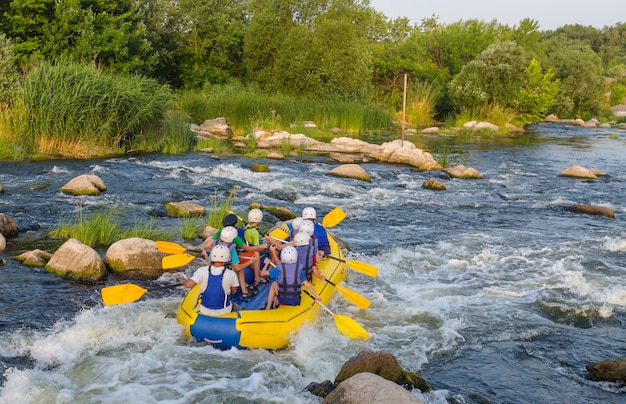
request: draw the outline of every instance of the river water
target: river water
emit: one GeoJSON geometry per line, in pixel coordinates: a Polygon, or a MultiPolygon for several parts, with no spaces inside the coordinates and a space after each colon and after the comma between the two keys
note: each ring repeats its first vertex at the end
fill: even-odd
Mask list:
{"type": "MultiPolygon", "coordinates": [[[[585,364],[626,357],[626,204],[626,133],[617,130],[576,128],[558,124],[543,124],[516,138],[478,139],[406,138],[436,156],[446,152],[449,164],[474,167],[485,176],[480,180],[443,179],[441,173],[411,171],[409,167],[375,163],[363,165],[372,178],[371,183],[325,176],[335,164],[323,156],[309,156],[282,161],[260,160],[271,168],[269,173],[253,173],[245,166],[251,160],[237,155],[211,159],[207,154],[152,155],[84,161],[0,162],[0,211],[14,218],[22,231],[0,255],[8,263],[0,268],[0,403],[127,403],[198,403],[235,402],[318,403],[322,400],[302,390],[310,383],[333,379],[344,362],[364,349],[393,353],[403,367],[424,376],[434,391],[414,394],[428,403],[473,402],[482,398],[494,403],[616,403],[625,401],[626,388],[617,384],[591,381],[585,364]],[[330,304],[332,311],[352,317],[371,333],[369,341],[350,340],[336,330],[332,316],[325,315],[300,330],[288,348],[273,353],[264,350],[224,351],[186,339],[174,317],[184,289],[153,290],[136,303],[103,307],[99,292],[102,287],[124,282],[112,276],[100,285],[86,285],[61,279],[40,268],[26,267],[11,257],[36,247],[52,252],[62,243],[45,235],[64,216],[99,210],[112,211],[126,223],[153,218],[159,227],[179,233],[180,220],[161,216],[164,202],[189,201],[209,207],[215,194],[221,195],[236,185],[240,187],[233,208],[242,215],[250,202],[288,207],[295,212],[308,205],[317,207],[319,217],[338,205],[348,216],[331,231],[351,246],[347,256],[379,267],[377,279],[352,271],[344,285],[368,297],[373,305],[363,312],[337,294],[330,304]],[[109,187],[100,197],[68,196],[57,190],[71,178],[87,173],[99,175],[109,187]],[[608,175],[595,182],[557,176],[562,170],[572,165],[601,168],[608,175]],[[606,206],[615,210],[616,219],[569,212],[566,207],[580,203],[606,206]],[[434,176],[448,187],[443,193],[422,189],[420,184],[434,176]]],[[[150,290],[183,275],[167,273],[156,281],[136,282],[150,290]]]]}

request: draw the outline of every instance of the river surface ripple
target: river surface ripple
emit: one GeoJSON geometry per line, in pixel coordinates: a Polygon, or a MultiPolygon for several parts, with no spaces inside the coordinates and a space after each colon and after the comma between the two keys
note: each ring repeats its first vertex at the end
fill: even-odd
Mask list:
{"type": "MultiPolygon", "coordinates": [[[[624,226],[626,185],[626,133],[613,129],[590,129],[544,123],[521,137],[497,139],[406,138],[437,157],[447,153],[449,165],[464,164],[484,174],[483,180],[445,179],[440,172],[412,172],[409,167],[378,163],[362,164],[373,180],[369,183],[324,175],[337,164],[320,155],[285,160],[258,160],[271,168],[269,173],[253,173],[245,166],[251,160],[234,154],[215,160],[200,152],[174,156],[152,155],[84,161],[0,162],[0,211],[15,219],[21,231],[0,255],[8,263],[0,268],[0,403],[126,403],[131,396],[136,403],[253,402],[318,403],[322,400],[301,390],[313,381],[333,380],[342,364],[363,349],[380,350],[395,355],[403,367],[424,376],[434,390],[428,393],[413,392],[427,403],[470,402],[480,397],[495,403],[623,403],[626,390],[622,385],[590,381],[585,364],[626,357],[626,230],[624,226]],[[332,317],[324,315],[302,329],[285,351],[220,351],[184,338],[174,316],[184,289],[151,291],[136,303],[103,307],[99,293],[101,287],[124,282],[112,276],[100,285],[86,285],[61,279],[40,268],[26,267],[11,257],[36,247],[53,252],[62,242],[45,236],[62,218],[101,210],[112,211],[127,224],[153,219],[158,227],[178,233],[181,221],[163,216],[163,203],[186,200],[210,207],[214,195],[222,195],[234,186],[240,186],[234,208],[243,215],[251,202],[288,207],[295,212],[308,205],[317,207],[319,217],[338,205],[348,216],[331,231],[350,245],[348,257],[378,266],[380,275],[374,279],[352,271],[344,285],[368,297],[373,305],[363,312],[338,295],[330,303],[331,310],[352,317],[371,333],[370,341],[350,341],[336,330],[332,317]],[[68,180],[85,173],[100,175],[109,189],[99,197],[69,196],[58,191],[68,180]],[[561,171],[572,165],[599,168],[608,174],[595,182],[557,176],[561,171]],[[567,207],[578,203],[606,206],[614,210],[616,219],[568,212],[567,207]],[[448,187],[442,192],[424,190],[421,183],[434,176],[448,187]]],[[[148,288],[172,282],[176,275],[166,274],[157,281],[134,282],[148,288]]]]}

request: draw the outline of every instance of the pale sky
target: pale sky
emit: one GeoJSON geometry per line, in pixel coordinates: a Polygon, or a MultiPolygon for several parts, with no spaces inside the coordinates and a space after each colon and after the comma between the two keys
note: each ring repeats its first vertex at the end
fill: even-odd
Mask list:
{"type": "Polygon", "coordinates": [[[567,24],[578,24],[600,28],[626,22],[626,0],[620,0],[509,0],[370,0],[371,6],[391,18],[406,17],[410,19],[412,23],[419,24],[423,18],[429,18],[434,14],[438,15],[440,23],[446,24],[462,20],[476,19],[489,22],[495,18],[501,23],[513,27],[526,17],[538,21],[540,30],[552,30],[567,24]]]}

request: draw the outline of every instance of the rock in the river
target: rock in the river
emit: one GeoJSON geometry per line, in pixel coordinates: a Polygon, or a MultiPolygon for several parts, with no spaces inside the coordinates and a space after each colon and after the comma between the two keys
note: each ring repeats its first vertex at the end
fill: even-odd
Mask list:
{"type": "Polygon", "coordinates": [[[75,195],[84,195],[97,196],[108,189],[101,178],[95,175],[87,174],[83,174],[71,180],[59,189],[63,192],[75,195]]]}
{"type": "Polygon", "coordinates": [[[403,388],[396,384],[377,375],[367,372],[363,372],[354,375],[344,381],[327,396],[322,402],[322,404],[353,404],[376,403],[411,404],[423,404],[423,401],[403,388]]]}
{"type": "Polygon", "coordinates": [[[52,256],[45,267],[47,271],[51,272],[66,279],[94,282],[105,279],[107,274],[106,268],[98,252],[92,248],[75,239],[70,239],[61,246],[52,256]]]}
{"type": "Polygon", "coordinates": [[[112,244],[108,249],[105,256],[104,261],[109,269],[126,277],[132,279],[155,279],[163,274],[162,259],[165,254],[159,252],[154,241],[136,237],[118,241],[112,244]]]}
{"type": "Polygon", "coordinates": [[[330,170],[327,175],[335,176],[345,178],[350,178],[357,179],[362,181],[371,182],[371,179],[369,175],[360,165],[354,164],[344,164],[330,170]]]}

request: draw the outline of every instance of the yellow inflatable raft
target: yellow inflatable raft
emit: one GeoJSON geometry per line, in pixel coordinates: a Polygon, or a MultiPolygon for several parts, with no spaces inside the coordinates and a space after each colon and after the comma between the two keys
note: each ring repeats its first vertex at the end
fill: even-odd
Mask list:
{"type": "MultiPolygon", "coordinates": [[[[291,338],[304,323],[313,321],[322,310],[321,306],[315,303],[313,298],[308,295],[306,288],[302,286],[301,304],[297,306],[282,306],[273,310],[260,310],[266,303],[270,283],[259,286],[258,294],[247,302],[234,301],[244,309],[218,317],[205,316],[199,313],[200,301],[200,289],[198,284],[190,290],[179,306],[177,316],[178,322],[183,325],[186,336],[212,344],[219,349],[228,349],[232,347],[247,348],[279,349],[287,346],[291,338]]],[[[344,280],[348,270],[341,250],[335,239],[328,232],[331,254],[316,265],[329,282],[325,282],[313,276],[312,284],[321,297],[324,305],[328,303],[336,292],[335,285],[344,280]]]]}

